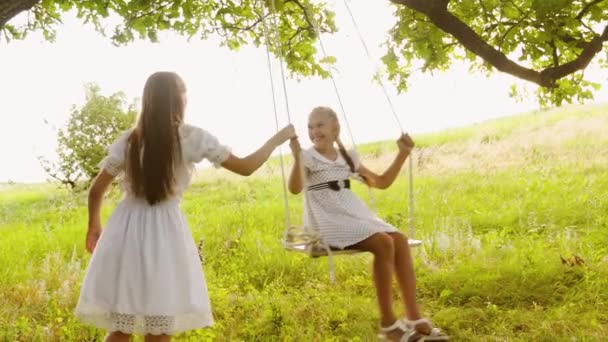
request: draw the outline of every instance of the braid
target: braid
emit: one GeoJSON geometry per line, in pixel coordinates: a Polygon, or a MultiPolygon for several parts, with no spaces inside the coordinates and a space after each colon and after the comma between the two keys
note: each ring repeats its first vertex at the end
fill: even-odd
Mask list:
{"type": "Polygon", "coordinates": [[[356,172],[354,163],[352,159],[348,153],[347,152],[343,144],[339,138],[339,136],[336,140],[338,147],[340,153],[347,163],[352,173],[356,172]]]}
{"type": "Polygon", "coordinates": [[[336,140],[337,146],[338,144],[338,149],[340,153],[345,160],[349,167],[352,173],[357,173],[358,175],[365,184],[369,186],[369,184],[368,179],[364,176],[360,174],[358,174],[356,169],[355,168],[354,162],[350,155],[347,152],[343,144],[339,138],[339,136],[336,140]]]}

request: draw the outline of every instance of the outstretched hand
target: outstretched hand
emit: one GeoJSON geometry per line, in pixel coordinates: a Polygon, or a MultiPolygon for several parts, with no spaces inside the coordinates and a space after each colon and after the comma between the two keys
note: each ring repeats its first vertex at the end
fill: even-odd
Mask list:
{"type": "Polygon", "coordinates": [[[289,124],[279,131],[275,136],[276,142],[277,142],[277,146],[282,144],[286,141],[290,139],[297,138],[297,135],[296,135],[294,126],[291,124],[289,124]]]}
{"type": "Polygon", "coordinates": [[[403,133],[397,141],[398,149],[399,147],[400,152],[404,152],[409,154],[414,147],[415,147],[415,143],[409,135],[405,133],[403,133]]]}

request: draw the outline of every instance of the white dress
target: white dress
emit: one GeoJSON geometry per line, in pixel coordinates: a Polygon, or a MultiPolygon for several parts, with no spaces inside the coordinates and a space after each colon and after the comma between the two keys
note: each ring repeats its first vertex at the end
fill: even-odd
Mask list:
{"type": "MultiPolygon", "coordinates": [[[[378,232],[399,232],[396,228],[381,219],[358,197],[349,189],[343,188],[343,181],[353,176],[348,165],[339,152],[336,160],[330,160],[311,147],[302,151],[302,158],[306,173],[306,187],[318,188],[314,190],[306,189],[303,220],[306,227],[318,230],[323,242],[334,248],[342,249],[355,244],[378,232]],[[340,181],[342,185],[338,191],[319,185],[331,181],[340,181]]],[[[357,170],[360,164],[358,156],[356,152],[350,150],[349,154],[357,170]]]]}
{"type": "MultiPolygon", "coordinates": [[[[185,218],[179,208],[183,191],[187,189],[196,163],[206,158],[218,167],[230,154],[230,149],[220,144],[214,136],[198,127],[183,125],[179,128],[184,163],[176,168],[176,196],[151,206],[145,200],[131,195],[127,181],[123,179],[122,184],[125,195],[108,219],[89,263],[75,311],[76,316],[88,323],[109,331],[120,331],[125,333],[158,334],[175,334],[188,330],[210,326],[214,322],[204,276],[198,252],[185,218]]],[[[124,171],[125,153],[130,130],[121,135],[109,148],[109,153],[99,166],[114,175],[119,175],[124,171]]]]}

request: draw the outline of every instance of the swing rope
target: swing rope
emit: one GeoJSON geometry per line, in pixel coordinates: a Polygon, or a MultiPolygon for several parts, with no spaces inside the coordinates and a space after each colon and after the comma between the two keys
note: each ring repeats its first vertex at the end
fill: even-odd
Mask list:
{"type": "MultiPolygon", "coordinates": [[[[347,127],[347,130],[351,139],[352,144],[354,149],[358,148],[354,138],[354,137],[346,112],[336,81],[331,70],[328,70],[328,73],[332,82],[333,87],[342,113],[343,119],[347,127]]],[[[324,58],[327,59],[328,56],[324,45],[322,40],[320,31],[317,26],[314,18],[310,17],[310,21],[312,25],[320,45],[322,53],[324,58]]],[[[304,9],[305,13],[307,11],[304,9]]]]}
{"type": "MultiPolygon", "coordinates": [[[[278,133],[279,129],[279,124],[278,113],[275,87],[274,86],[274,80],[273,73],[271,65],[271,61],[269,45],[267,44],[266,45],[267,65],[270,78],[270,87],[271,87],[275,124],[275,128],[278,133]]],[[[279,146],[279,158],[280,162],[281,174],[283,180],[282,184],[283,190],[284,207],[285,215],[286,227],[290,227],[291,223],[289,207],[289,203],[287,191],[287,186],[285,181],[285,170],[282,150],[279,146]]],[[[267,43],[269,39],[267,32],[266,23],[263,19],[263,30],[267,43]]],[[[291,122],[287,96],[285,98],[287,105],[287,114],[289,122],[291,122]]],[[[286,238],[287,232],[286,229],[284,238],[286,238]]],[[[286,87],[284,84],[284,91],[286,87]]]]}
{"type": "MultiPolygon", "coordinates": [[[[307,227],[301,228],[293,227],[290,220],[286,180],[282,152],[280,152],[281,170],[283,182],[284,203],[285,207],[287,229],[285,229],[282,243],[284,248],[299,250],[298,247],[304,247],[310,256],[323,251],[327,254],[329,264],[330,282],[335,282],[334,268],[331,248],[322,241],[321,237],[317,231],[307,229],[307,227]]],[[[274,43],[279,51],[279,60],[283,90],[285,101],[288,121],[291,125],[291,120],[283,61],[283,48],[276,36],[277,28],[276,16],[272,15],[272,22],[275,34],[273,38],[274,43]]],[[[270,54],[270,45],[271,41],[269,37],[267,27],[265,21],[263,21],[263,29],[266,41],[266,47],[268,67],[269,71],[275,118],[276,130],[279,130],[277,105],[276,102],[276,92],[274,86],[270,54]]],[[[305,199],[307,196],[306,181],[302,164],[300,162],[301,168],[300,173],[302,182],[304,189],[305,199]]],[[[270,1],[272,14],[276,13],[275,6],[275,0],[270,1]]]]}
{"type": "MultiPolygon", "coordinates": [[[[356,32],[370,63],[374,61],[369,50],[368,46],[365,41],[360,30],[356,20],[354,16],[350,6],[348,3],[349,0],[343,0],[343,1],[348,12],[356,32]]],[[[377,78],[377,79],[381,86],[384,95],[390,108],[394,118],[396,121],[399,128],[402,133],[404,130],[391,99],[385,86],[380,77],[377,78]]]]}
{"type": "MultiPolygon", "coordinates": [[[[324,242],[315,227],[295,227],[291,225],[284,163],[281,149],[279,148],[281,172],[283,183],[283,195],[285,211],[285,218],[287,229],[285,229],[282,243],[284,248],[301,252],[305,251],[311,256],[322,256],[324,252],[328,257],[331,283],[335,281],[332,253],[331,247],[324,242]]],[[[270,7],[272,14],[273,35],[270,39],[265,20],[262,20],[263,30],[266,42],[266,52],[274,110],[276,131],[279,131],[279,123],[277,105],[277,99],[271,62],[270,47],[273,43],[278,50],[279,64],[288,122],[292,123],[290,112],[286,81],[283,58],[284,51],[277,34],[278,28],[276,16],[275,0],[270,0],[270,7]]],[[[329,75],[354,149],[357,146],[335,78],[332,72],[328,70],[329,75]]],[[[409,220],[410,224],[410,239],[414,234],[413,219],[413,167],[412,160],[410,156],[410,170],[409,174],[410,196],[409,220]]],[[[359,38],[370,61],[372,58],[366,43],[363,38],[349,5],[344,1],[359,38]]],[[[402,133],[404,131],[384,83],[378,78],[392,113],[402,133]]],[[[310,22],[315,32],[320,45],[323,56],[327,59],[328,55],[321,37],[321,32],[312,16],[310,22]]],[[[304,166],[300,163],[301,168],[300,173],[306,202],[308,197],[304,166]]],[[[339,251],[339,254],[352,254],[360,252],[353,250],[339,251]]],[[[375,209],[375,202],[371,193],[371,189],[368,189],[372,203],[375,209]]],[[[266,15],[262,4],[262,16],[266,15]]]]}
{"type": "MultiPolygon", "coordinates": [[[[408,164],[409,172],[408,171],[409,197],[409,238],[414,240],[414,200],[413,177],[413,159],[410,153],[408,164]]],[[[358,37],[371,64],[373,60],[372,56],[360,30],[354,15],[348,2],[351,0],[342,0],[350,17],[358,37]]],[[[395,108],[384,83],[380,77],[376,77],[380,84],[387,102],[401,132],[404,132],[403,126],[396,112],[395,108]]]]}

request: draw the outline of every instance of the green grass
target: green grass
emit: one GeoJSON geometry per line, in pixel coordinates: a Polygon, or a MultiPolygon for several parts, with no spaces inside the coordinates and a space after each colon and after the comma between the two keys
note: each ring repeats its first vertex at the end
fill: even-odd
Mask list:
{"type": "MultiPolygon", "coordinates": [[[[577,107],[500,119],[469,127],[417,137],[419,153],[415,155],[415,236],[425,242],[415,252],[419,299],[425,314],[457,341],[608,341],[608,136],[608,106],[577,107]],[[570,260],[576,255],[585,260],[582,266],[563,265],[561,258],[570,260]]],[[[182,205],[197,241],[204,240],[204,266],[217,325],[178,336],[179,341],[375,341],[378,316],[370,274],[370,255],[336,257],[337,284],[329,283],[326,258],[313,259],[283,251],[279,243],[285,224],[282,188],[276,160],[255,176],[245,179],[229,177],[225,171],[201,170],[182,205]]],[[[0,192],[0,341],[99,341],[105,333],[76,321],[72,313],[89,256],[83,250],[86,223],[86,194],[73,194],[48,185],[2,185],[0,192]]],[[[408,186],[406,173],[388,190],[372,192],[380,214],[390,222],[408,232],[408,186]]],[[[392,157],[394,142],[383,142],[360,147],[365,163],[380,170],[392,157]]],[[[292,222],[300,222],[301,196],[288,196],[292,222]]],[[[109,197],[102,215],[107,218],[120,195],[116,190],[109,197]]],[[[367,189],[357,184],[354,190],[368,201],[367,189]]],[[[403,312],[396,301],[396,311],[403,312]]]]}

